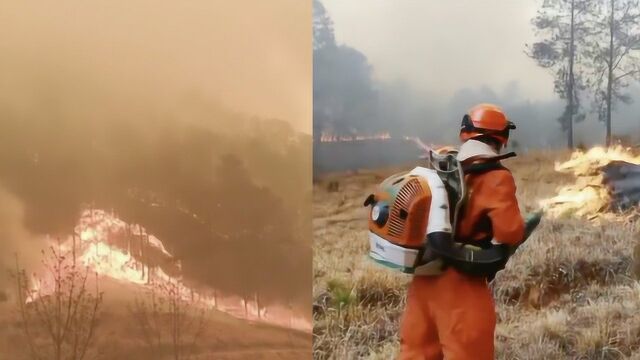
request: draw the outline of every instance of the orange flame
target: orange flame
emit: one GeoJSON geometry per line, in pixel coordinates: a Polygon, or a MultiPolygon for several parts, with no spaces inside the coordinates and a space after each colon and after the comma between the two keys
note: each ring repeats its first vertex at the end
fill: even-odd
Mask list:
{"type": "Polygon", "coordinates": [[[338,135],[330,133],[323,132],[320,138],[320,142],[352,142],[356,141],[379,140],[387,140],[391,139],[390,132],[384,132],[371,135],[338,135]]]}
{"type": "MultiPolygon", "coordinates": [[[[76,245],[79,263],[102,277],[113,279],[125,283],[145,287],[160,283],[178,284],[180,294],[184,294],[185,300],[192,299],[197,299],[199,303],[242,319],[263,322],[304,331],[311,331],[312,326],[310,321],[293,313],[290,308],[280,305],[269,305],[258,308],[255,301],[245,300],[238,296],[211,289],[205,294],[183,285],[179,278],[170,276],[161,268],[148,266],[135,257],[130,247],[125,250],[115,244],[114,238],[125,233],[131,226],[113,215],[101,210],[86,210],[81,216],[75,231],[79,235],[80,243],[74,244],[74,237],[70,237],[60,248],[69,250],[76,245]]],[[[162,242],[154,236],[150,234],[141,226],[136,226],[136,235],[145,237],[149,247],[158,251],[169,259],[173,259],[173,255],[167,251],[162,242]]],[[[52,293],[53,289],[45,285],[49,283],[33,276],[27,302],[34,301],[40,296],[52,293]]]]}
{"type": "Polygon", "coordinates": [[[569,160],[562,163],[555,163],[555,171],[565,173],[572,173],[576,178],[576,183],[560,188],[557,196],[540,201],[540,205],[553,215],[557,216],[568,213],[573,213],[579,216],[588,216],[592,218],[601,216],[609,201],[609,194],[602,182],[602,176],[599,169],[613,161],[623,161],[640,165],[640,156],[633,155],[630,149],[619,146],[609,148],[595,147],[585,152],[581,151],[575,151],[569,160]]]}

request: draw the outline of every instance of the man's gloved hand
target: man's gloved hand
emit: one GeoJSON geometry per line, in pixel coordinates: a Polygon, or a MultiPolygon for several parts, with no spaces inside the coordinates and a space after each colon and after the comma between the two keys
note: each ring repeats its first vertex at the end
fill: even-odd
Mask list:
{"type": "MultiPolygon", "coordinates": [[[[508,254],[505,260],[504,264],[505,266],[509,258],[513,255],[520,245],[526,241],[540,223],[543,215],[543,210],[539,210],[532,213],[527,214],[524,218],[525,226],[525,232],[524,237],[522,241],[516,245],[508,246],[508,254]]],[[[490,284],[493,281],[497,272],[488,276],[487,280],[490,284]]]]}

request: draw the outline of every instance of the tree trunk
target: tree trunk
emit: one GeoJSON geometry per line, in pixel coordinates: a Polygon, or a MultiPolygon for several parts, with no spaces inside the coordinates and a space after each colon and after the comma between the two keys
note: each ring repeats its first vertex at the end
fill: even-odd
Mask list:
{"type": "Polygon", "coordinates": [[[261,319],[260,308],[260,303],[259,294],[257,291],[255,294],[255,301],[257,309],[257,313],[258,319],[261,319]]]}
{"type": "Polygon", "coordinates": [[[289,328],[292,329],[293,329],[293,306],[291,302],[291,301],[288,302],[289,314],[289,328]]]}
{"type": "Polygon", "coordinates": [[[145,261],[144,237],[141,226],[137,225],[138,226],[139,250],[139,261],[138,261],[141,265],[141,272],[142,278],[140,279],[144,281],[146,275],[145,272],[145,266],[144,259],[145,261]]]}
{"type": "Polygon", "coordinates": [[[574,51],[574,43],[575,21],[575,8],[574,4],[575,0],[571,0],[571,16],[570,33],[569,56],[569,73],[568,96],[568,104],[569,110],[568,127],[567,131],[568,135],[568,148],[572,150],[574,148],[573,141],[573,125],[574,103],[574,73],[573,75],[574,59],[575,54],[574,51]]]}
{"type": "Polygon", "coordinates": [[[606,145],[607,147],[611,146],[611,132],[612,100],[613,74],[613,62],[614,42],[613,44],[614,36],[614,8],[615,0],[610,0],[611,9],[609,26],[610,36],[608,64],[608,77],[607,84],[606,107],[606,145]]]}

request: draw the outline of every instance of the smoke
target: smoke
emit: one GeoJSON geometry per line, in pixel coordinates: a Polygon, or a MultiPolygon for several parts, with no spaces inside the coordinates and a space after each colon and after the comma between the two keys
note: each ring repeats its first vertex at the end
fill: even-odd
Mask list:
{"type": "Polygon", "coordinates": [[[12,277],[16,269],[16,262],[17,260],[21,268],[28,268],[32,269],[38,265],[40,251],[45,245],[43,238],[35,236],[24,225],[24,209],[20,200],[0,186],[0,249],[3,249],[0,253],[0,303],[7,298],[13,288],[12,277]]]}
{"type": "Polygon", "coordinates": [[[3,35],[0,41],[0,67],[3,81],[0,85],[3,100],[8,98],[23,108],[31,108],[35,97],[46,97],[54,84],[64,84],[63,92],[58,94],[64,103],[58,108],[73,107],[74,113],[89,119],[110,117],[114,114],[153,109],[159,114],[183,109],[172,105],[187,92],[199,92],[231,109],[260,117],[286,119],[298,130],[309,132],[308,115],[312,106],[309,98],[311,55],[310,51],[309,6],[294,0],[282,0],[266,3],[244,0],[231,2],[198,0],[185,3],[138,0],[123,2],[89,3],[77,0],[61,1],[4,3],[0,5],[0,24],[3,35]]]}
{"type": "Polygon", "coordinates": [[[5,224],[2,249],[14,249],[27,260],[33,252],[31,236],[69,236],[84,206],[92,206],[114,212],[128,222],[142,224],[182,260],[184,271],[191,281],[235,293],[261,293],[263,303],[278,302],[309,308],[311,279],[310,212],[311,143],[309,117],[311,112],[310,85],[311,56],[309,6],[295,0],[230,2],[224,1],[159,2],[146,0],[99,3],[68,1],[0,3],[0,156],[0,185],[4,188],[0,224],[5,224]]]}
{"type": "MultiPolygon", "coordinates": [[[[542,148],[562,148],[568,143],[558,120],[564,109],[564,102],[554,95],[551,76],[524,55],[524,45],[532,39],[530,17],[535,14],[535,4],[524,5],[496,0],[496,7],[467,2],[468,6],[434,3],[389,4],[382,2],[372,2],[366,16],[347,16],[362,9],[343,2],[314,0],[314,129],[316,134],[326,131],[339,134],[389,132],[397,141],[407,136],[419,136],[425,141],[440,144],[457,144],[460,121],[465,112],[475,104],[487,102],[499,104],[518,127],[512,134],[512,147],[519,152],[542,148]],[[482,11],[490,11],[492,19],[499,10],[508,8],[518,12],[514,15],[505,15],[504,23],[478,28],[476,21],[459,22],[475,11],[474,19],[481,18],[482,11]],[[457,21],[440,23],[450,12],[457,21]],[[344,38],[354,43],[340,43],[344,38]]],[[[315,172],[377,166],[381,158],[409,160],[414,154],[405,146],[363,146],[361,151],[353,147],[348,157],[337,156],[334,148],[345,146],[315,141],[314,146],[315,172]],[[400,150],[408,155],[387,154],[400,150]]],[[[613,135],[630,135],[632,141],[640,142],[640,86],[636,85],[628,90],[635,101],[630,105],[620,105],[615,111],[613,122],[613,135]]],[[[575,125],[573,143],[590,146],[604,143],[604,127],[586,100],[587,119],[575,125]]]]}

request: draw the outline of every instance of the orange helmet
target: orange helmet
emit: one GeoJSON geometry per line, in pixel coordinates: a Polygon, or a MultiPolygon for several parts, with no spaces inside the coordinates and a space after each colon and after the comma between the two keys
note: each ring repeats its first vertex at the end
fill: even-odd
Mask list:
{"type": "Polygon", "coordinates": [[[470,109],[463,117],[460,130],[460,140],[464,142],[470,139],[486,136],[493,138],[499,142],[502,146],[506,146],[508,142],[510,130],[515,129],[515,124],[508,120],[502,109],[495,105],[491,104],[479,104],[470,109]]]}

